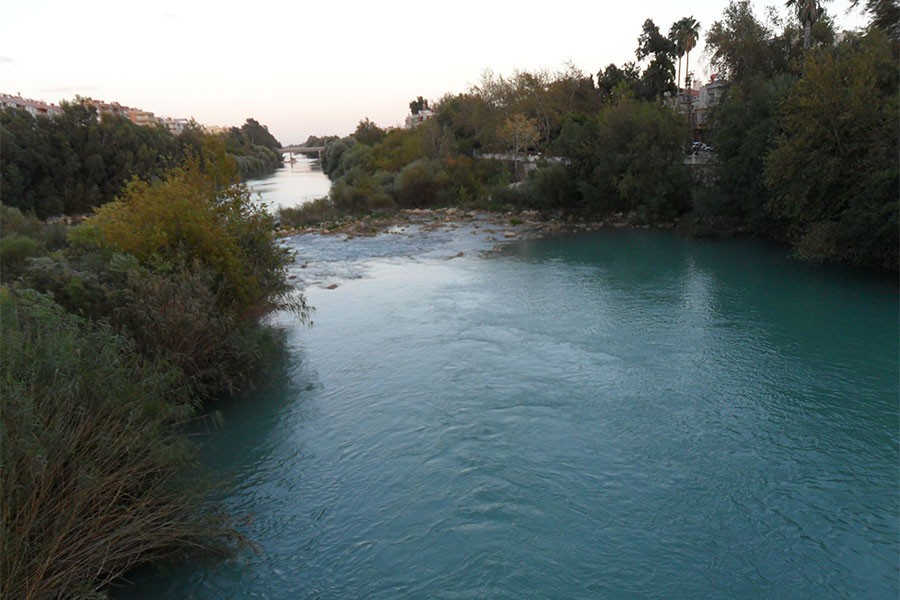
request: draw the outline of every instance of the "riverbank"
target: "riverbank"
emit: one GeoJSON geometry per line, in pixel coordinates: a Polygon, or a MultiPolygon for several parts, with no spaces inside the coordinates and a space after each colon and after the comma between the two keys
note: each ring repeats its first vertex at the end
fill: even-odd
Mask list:
{"type": "Polygon", "coordinates": [[[207,495],[216,484],[201,475],[198,447],[186,432],[212,402],[256,384],[283,349],[283,337],[261,318],[276,311],[305,322],[309,311],[303,296],[285,278],[292,256],[272,239],[273,219],[237,181],[236,172],[222,154],[206,156],[207,173],[193,160],[151,184],[134,181],[117,201],[106,204],[76,226],[77,218],[47,224],[12,207],[0,206],[0,316],[0,341],[5,353],[0,368],[0,445],[3,449],[2,512],[0,516],[0,598],[99,597],[107,586],[138,566],[207,553],[226,556],[246,546],[244,537],[207,495]]]}
{"type": "MultiPolygon", "coordinates": [[[[278,237],[288,237],[301,234],[344,235],[350,239],[363,236],[372,236],[384,233],[403,233],[407,228],[414,227],[421,230],[430,231],[446,228],[472,227],[505,239],[532,239],[555,233],[599,230],[606,228],[622,228],[633,227],[649,229],[651,225],[635,225],[627,215],[618,213],[601,220],[583,220],[572,218],[549,217],[535,210],[513,211],[470,210],[449,207],[433,209],[404,209],[394,213],[370,214],[359,217],[347,216],[303,227],[280,227],[277,231],[278,237]]],[[[653,225],[654,228],[673,228],[675,223],[653,225]]]]}

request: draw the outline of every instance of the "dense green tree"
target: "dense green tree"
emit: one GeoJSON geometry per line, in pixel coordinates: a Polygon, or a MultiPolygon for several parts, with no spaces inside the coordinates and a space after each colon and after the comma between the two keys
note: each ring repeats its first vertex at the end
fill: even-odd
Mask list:
{"type": "MultiPolygon", "coordinates": [[[[127,182],[136,177],[148,181],[159,177],[190,153],[198,156],[208,136],[193,122],[176,138],[161,126],[138,126],[121,116],[98,112],[91,100],[77,97],[72,102],[61,102],[62,114],[55,116],[34,118],[23,110],[8,108],[0,111],[0,136],[3,140],[3,159],[0,163],[0,175],[3,187],[2,202],[43,218],[66,214],[82,214],[115,198],[127,182]]],[[[224,138],[229,151],[236,157],[243,177],[259,176],[281,165],[281,156],[270,147],[281,147],[256,120],[249,119],[243,128],[233,128],[224,138]],[[264,144],[253,143],[255,138],[264,144]]]]}
{"type": "Polygon", "coordinates": [[[382,140],[386,134],[385,130],[379,127],[367,118],[359,122],[356,129],[352,135],[359,143],[369,146],[373,146],[382,140]]]}
{"type": "Polygon", "coordinates": [[[785,59],[771,42],[775,36],[774,31],[756,17],[749,2],[745,0],[730,0],[724,11],[722,19],[713,23],[705,37],[711,63],[718,71],[719,76],[734,83],[738,83],[756,76],[768,77],[789,70],[785,59]]]}
{"type": "Polygon", "coordinates": [[[601,99],[605,102],[614,101],[627,97],[635,97],[639,88],[640,78],[640,70],[634,62],[627,62],[621,67],[611,64],[597,74],[597,85],[601,99]]]}
{"type": "Polygon", "coordinates": [[[448,176],[440,161],[435,159],[421,158],[406,165],[398,172],[393,184],[394,196],[399,206],[405,208],[419,208],[435,205],[442,191],[447,184],[448,176]]]}
{"type": "Polygon", "coordinates": [[[645,99],[653,99],[662,98],[664,94],[671,94],[677,91],[674,83],[675,75],[675,68],[673,58],[675,51],[675,46],[669,39],[661,34],[658,28],[651,19],[647,19],[643,25],[636,52],[636,57],[640,61],[650,58],[649,63],[641,75],[642,91],[641,96],[645,99]]]}
{"type": "Polygon", "coordinates": [[[600,100],[591,77],[584,74],[571,63],[557,71],[541,70],[533,72],[517,71],[510,77],[498,76],[489,71],[483,73],[481,82],[466,94],[444,98],[435,109],[441,125],[449,127],[451,133],[457,138],[456,143],[465,153],[469,148],[498,152],[507,150],[505,141],[497,137],[497,132],[512,115],[521,114],[535,122],[540,136],[536,143],[536,150],[544,150],[558,134],[566,115],[572,112],[593,112],[599,108],[600,100]]]}
{"type": "Polygon", "coordinates": [[[555,109],[557,122],[554,131],[554,135],[558,135],[562,122],[566,115],[575,113],[590,114],[597,112],[601,106],[597,88],[592,77],[584,73],[572,63],[567,63],[563,69],[558,71],[554,79],[550,82],[548,92],[551,97],[551,102],[555,109]]]}
{"type": "Polygon", "coordinates": [[[261,146],[274,150],[280,149],[282,145],[268,130],[267,126],[261,124],[253,118],[247,118],[244,124],[241,126],[241,130],[250,144],[261,146]]]}
{"type": "MultiPolygon", "coordinates": [[[[884,32],[891,41],[894,57],[897,58],[900,53],[900,0],[865,0],[864,9],[870,16],[870,28],[884,32]]],[[[851,0],[851,6],[855,8],[859,6],[861,0],[851,0]]]]}
{"type": "Polygon", "coordinates": [[[23,110],[10,108],[0,111],[0,134],[3,140],[3,159],[0,163],[3,191],[3,203],[43,217],[88,212],[91,208],[112,200],[126,182],[134,177],[153,178],[178,161],[180,154],[180,145],[163,127],[138,127],[123,117],[105,114],[99,116],[89,100],[77,98],[75,102],[62,102],[62,114],[58,116],[33,118],[23,110]]]}
{"type": "Polygon", "coordinates": [[[415,100],[412,100],[409,104],[410,111],[412,115],[416,115],[423,111],[429,109],[428,102],[422,96],[418,96],[415,100]]]}
{"type": "Polygon", "coordinates": [[[443,127],[447,127],[458,141],[460,153],[469,155],[477,151],[496,146],[496,137],[494,133],[501,120],[501,111],[481,95],[474,91],[456,95],[448,95],[441,99],[436,108],[436,121],[443,127]]]}
{"type": "Polygon", "coordinates": [[[358,143],[355,138],[351,136],[347,136],[338,139],[330,143],[327,147],[322,157],[322,167],[323,171],[329,178],[333,180],[340,176],[339,170],[342,162],[343,154],[358,143]]]}
{"type": "Polygon", "coordinates": [[[341,138],[335,135],[323,136],[309,135],[303,145],[310,147],[322,146],[326,146],[331,143],[341,138]]]}
{"type": "Polygon", "coordinates": [[[804,75],[786,99],[779,124],[781,131],[774,148],[767,157],[767,181],[772,193],[772,209],[792,226],[801,254],[812,258],[844,260],[897,270],[898,257],[898,207],[900,136],[898,126],[900,79],[886,36],[878,31],[859,39],[851,39],[832,49],[821,50],[809,56],[804,67],[804,75]]]}
{"type": "Polygon", "coordinates": [[[421,158],[437,158],[441,155],[439,138],[440,134],[440,129],[434,121],[424,123],[415,128],[409,129],[394,129],[388,132],[374,150],[377,157],[373,165],[377,169],[390,172],[397,172],[404,166],[421,158]]]}
{"type": "Polygon", "coordinates": [[[558,143],[560,152],[571,157],[571,170],[581,197],[580,204],[582,209],[601,214],[613,212],[632,213],[639,221],[672,220],[688,209],[689,182],[683,161],[683,145],[686,134],[685,123],[677,113],[658,103],[633,100],[625,100],[604,108],[598,115],[575,117],[566,122],[558,143]]]}
{"type": "MultiPolygon", "coordinates": [[[[282,164],[281,155],[278,151],[282,145],[269,134],[267,129],[253,119],[247,119],[246,123],[240,128],[234,127],[230,128],[223,138],[227,150],[235,159],[242,179],[258,178],[272,172],[282,164]]],[[[197,141],[202,150],[205,136],[200,136],[197,141]]],[[[202,157],[202,151],[196,155],[202,157]]]]}
{"type": "Polygon", "coordinates": [[[724,98],[715,109],[712,116],[712,142],[715,148],[717,160],[714,166],[715,183],[710,190],[698,190],[695,206],[696,215],[710,227],[724,233],[745,229],[757,234],[776,234],[767,205],[769,192],[765,186],[765,157],[775,142],[780,105],[796,80],[792,75],[781,75],[772,79],[756,75],[730,86],[724,98]]]}

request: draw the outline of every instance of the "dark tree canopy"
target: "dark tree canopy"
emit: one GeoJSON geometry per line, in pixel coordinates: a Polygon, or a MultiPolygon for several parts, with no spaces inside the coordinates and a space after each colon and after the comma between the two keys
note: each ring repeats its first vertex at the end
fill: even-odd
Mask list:
{"type": "Polygon", "coordinates": [[[262,146],[274,150],[281,148],[282,144],[269,132],[267,127],[261,124],[253,118],[248,118],[241,128],[241,130],[251,144],[262,146]]]}
{"type": "Polygon", "coordinates": [[[175,164],[181,156],[183,146],[163,126],[139,127],[124,117],[104,114],[99,119],[96,109],[84,98],[61,103],[62,114],[54,117],[33,117],[23,110],[8,108],[0,112],[0,136],[3,140],[3,159],[0,163],[3,191],[2,202],[43,218],[64,214],[86,213],[96,206],[111,201],[132,177],[153,178],[175,164]]]}
{"type": "Polygon", "coordinates": [[[641,97],[647,99],[660,98],[667,93],[671,94],[676,91],[675,80],[675,68],[674,59],[676,48],[672,41],[660,33],[659,29],[651,19],[647,19],[643,25],[636,52],[636,56],[639,62],[649,58],[650,60],[641,77],[641,97]]]}
{"type": "MultiPolygon", "coordinates": [[[[0,111],[0,136],[3,142],[3,158],[0,164],[3,203],[44,218],[65,214],[83,214],[116,198],[126,183],[135,177],[149,181],[182,162],[187,153],[199,154],[207,135],[193,121],[181,134],[174,136],[162,125],[139,126],[122,116],[98,112],[90,100],[76,97],[72,102],[61,102],[62,114],[51,117],[34,117],[21,109],[9,108],[0,111]]],[[[236,159],[243,177],[257,176],[270,172],[280,164],[280,156],[272,149],[281,147],[263,125],[249,118],[242,128],[233,128],[225,137],[226,146],[236,159]]]]}
{"type": "Polygon", "coordinates": [[[423,98],[422,96],[418,96],[415,100],[412,100],[409,104],[410,111],[412,115],[416,115],[425,110],[429,110],[428,101],[423,98]]]}

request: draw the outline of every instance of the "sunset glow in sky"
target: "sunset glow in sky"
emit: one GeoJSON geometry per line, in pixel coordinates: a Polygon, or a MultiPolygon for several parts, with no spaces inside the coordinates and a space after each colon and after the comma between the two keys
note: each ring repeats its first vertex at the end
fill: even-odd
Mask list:
{"type": "MultiPolygon", "coordinates": [[[[347,135],[365,116],[383,127],[403,124],[409,101],[420,95],[433,101],[448,93],[461,93],[477,83],[486,69],[507,77],[516,70],[561,69],[569,61],[586,74],[595,74],[609,63],[632,61],[643,21],[651,17],[664,34],[678,18],[691,15],[701,23],[701,48],[691,55],[692,71],[704,80],[708,77],[702,46],[704,31],[722,15],[726,0],[700,0],[686,4],[664,1],[593,2],[558,0],[554,2],[461,0],[433,3],[392,0],[377,2],[280,1],[226,2],[160,0],[151,4],[96,1],[31,0],[0,5],[0,91],[55,103],[81,95],[149,110],[160,116],[191,117],[206,125],[240,125],[250,116],[265,124],[282,143],[302,142],[310,135],[347,135]]],[[[843,30],[862,27],[865,20],[858,10],[847,14],[849,0],[836,0],[825,5],[843,30]]],[[[753,1],[757,15],[763,19],[767,2],[753,1]]]]}

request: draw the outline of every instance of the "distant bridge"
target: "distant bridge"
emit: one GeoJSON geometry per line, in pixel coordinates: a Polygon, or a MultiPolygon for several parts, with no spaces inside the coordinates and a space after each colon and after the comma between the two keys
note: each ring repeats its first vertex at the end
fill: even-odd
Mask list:
{"type": "Polygon", "coordinates": [[[284,154],[288,154],[289,158],[293,160],[293,154],[317,154],[321,160],[322,154],[326,149],[325,145],[318,146],[296,145],[283,147],[278,151],[284,154]]]}

